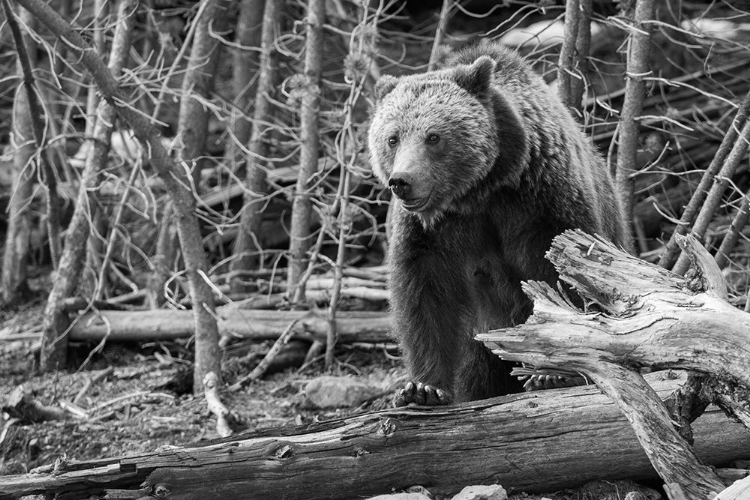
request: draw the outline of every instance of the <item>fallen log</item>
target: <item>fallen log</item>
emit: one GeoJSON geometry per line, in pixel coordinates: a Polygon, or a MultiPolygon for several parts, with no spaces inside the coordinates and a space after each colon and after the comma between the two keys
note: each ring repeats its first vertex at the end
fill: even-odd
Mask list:
{"type": "MultiPolygon", "coordinates": [[[[192,336],[195,328],[192,312],[187,310],[114,311],[108,310],[83,314],[75,319],[69,334],[71,341],[98,341],[106,337],[110,340],[144,341],[149,340],[170,340],[192,336]]],[[[222,337],[265,339],[277,339],[292,322],[296,322],[294,326],[295,337],[324,341],[328,327],[324,316],[313,311],[285,311],[240,309],[230,306],[222,306],[216,310],[219,332],[222,337]]],[[[386,312],[343,311],[336,314],[336,328],[341,342],[388,342],[393,340],[389,333],[390,322],[386,312]]]]}
{"type": "MultiPolygon", "coordinates": [[[[5,477],[0,480],[0,500],[31,494],[58,494],[69,500],[95,496],[133,500],[150,494],[158,498],[203,499],[235,499],[252,498],[317,499],[351,499],[421,484],[435,494],[452,494],[467,485],[497,483],[515,491],[552,491],[599,479],[648,479],[656,475],[627,420],[613,402],[592,386],[534,392],[450,407],[392,409],[310,425],[241,435],[195,447],[163,449],[148,454],[126,457],[45,467],[32,474],[5,477]]],[[[703,461],[717,465],[750,456],[750,433],[713,406],[695,422],[695,451],[703,461]]],[[[683,381],[670,372],[660,372],[649,379],[659,396],[665,398],[683,381]]]]}
{"type": "MultiPolygon", "coordinates": [[[[628,255],[604,240],[578,231],[568,231],[555,239],[547,257],[555,266],[561,278],[585,298],[598,306],[597,310],[580,311],[546,283],[531,282],[524,284],[524,290],[534,302],[534,312],[525,325],[482,334],[477,337],[504,359],[526,363],[541,369],[569,369],[586,375],[616,402],[631,423],[653,465],[667,484],[677,484],[689,499],[703,499],[721,491],[724,485],[712,469],[700,463],[686,442],[676,431],[665,407],[636,370],[641,367],[687,369],[706,373],[742,389],[722,395],[731,399],[734,394],[744,397],[750,387],[750,352],[742,346],[750,345],[750,316],[727,302],[726,284],[718,267],[706,250],[690,237],[681,243],[695,264],[694,275],[686,278],[628,255]]],[[[747,401],[736,401],[731,406],[716,398],[726,411],[734,413],[744,421],[748,421],[747,401]]]]}

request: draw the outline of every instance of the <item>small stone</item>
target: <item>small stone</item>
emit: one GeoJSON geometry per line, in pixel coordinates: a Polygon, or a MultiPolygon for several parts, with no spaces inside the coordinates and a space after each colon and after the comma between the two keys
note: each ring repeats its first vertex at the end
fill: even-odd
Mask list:
{"type": "Polygon", "coordinates": [[[474,485],[465,487],[464,489],[452,498],[452,500],[507,500],[508,498],[507,494],[503,487],[499,485],[474,485]]]}
{"type": "Polygon", "coordinates": [[[382,394],[382,388],[348,377],[323,376],[312,380],[306,385],[305,392],[308,400],[314,405],[319,408],[334,408],[355,407],[368,400],[377,397],[382,394]]]}

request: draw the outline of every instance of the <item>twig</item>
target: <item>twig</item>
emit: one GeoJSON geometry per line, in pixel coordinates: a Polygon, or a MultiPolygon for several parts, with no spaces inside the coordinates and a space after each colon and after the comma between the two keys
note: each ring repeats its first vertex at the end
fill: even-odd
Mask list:
{"type": "Polygon", "coordinates": [[[104,379],[110,375],[114,372],[114,367],[111,366],[99,372],[92,377],[88,378],[84,385],[75,397],[72,402],[72,403],[76,405],[80,405],[81,400],[93,385],[104,379]]]}
{"type": "Polygon", "coordinates": [[[287,344],[289,340],[295,332],[294,328],[299,320],[295,318],[288,326],[275,342],[270,350],[252,372],[237,381],[227,389],[231,391],[238,391],[247,382],[256,380],[262,376],[268,368],[283,346],[287,344]]]}

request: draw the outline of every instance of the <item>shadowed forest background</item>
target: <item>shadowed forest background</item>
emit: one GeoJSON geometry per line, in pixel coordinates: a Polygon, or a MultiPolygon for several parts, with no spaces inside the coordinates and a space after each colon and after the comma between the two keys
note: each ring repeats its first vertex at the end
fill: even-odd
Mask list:
{"type": "Polygon", "coordinates": [[[520,51],[559,93],[606,159],[632,223],[639,257],[684,275],[688,267],[673,234],[691,232],[714,254],[728,284],[731,304],[750,312],[747,227],[750,174],[746,155],[750,128],[743,120],[750,107],[750,3],[731,1],[507,1],[201,0],[2,0],[0,37],[0,220],[3,242],[0,348],[0,403],[10,406],[12,397],[28,397],[55,413],[36,419],[6,411],[0,441],[0,474],[20,474],[65,454],[74,459],[101,458],[216,437],[215,423],[200,398],[207,374],[214,373],[230,387],[221,398],[232,409],[237,430],[306,423],[342,414],[386,407],[405,376],[387,322],[388,191],[375,180],[368,164],[365,139],[373,86],[381,74],[403,75],[437,68],[452,50],[482,40],[497,40],[520,51]],[[367,395],[345,409],[321,409],[305,398],[304,384],[321,373],[354,375],[370,383],[367,395]],[[649,34],[634,49],[635,34],[649,34]]]}

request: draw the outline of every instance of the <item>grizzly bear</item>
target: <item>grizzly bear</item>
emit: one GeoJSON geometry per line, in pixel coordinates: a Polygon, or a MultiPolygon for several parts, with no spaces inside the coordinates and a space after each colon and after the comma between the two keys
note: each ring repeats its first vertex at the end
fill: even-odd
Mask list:
{"type": "Polygon", "coordinates": [[[544,256],[554,236],[574,227],[603,236],[629,250],[632,241],[606,165],[558,97],[518,54],[499,46],[485,43],[456,53],[441,70],[401,77],[383,76],[376,85],[368,137],[371,164],[376,177],[393,192],[395,200],[391,245],[389,254],[392,325],[406,359],[411,379],[397,397],[396,404],[438,405],[481,399],[522,391],[522,384],[510,374],[511,365],[501,360],[472,337],[478,332],[521,324],[532,314],[532,302],[521,290],[521,281],[534,280],[555,284],[559,276],[544,256]]]}

